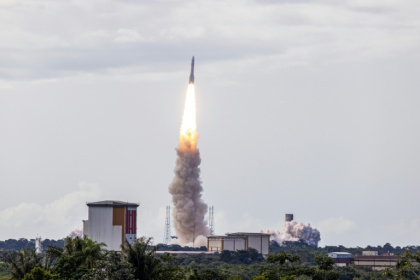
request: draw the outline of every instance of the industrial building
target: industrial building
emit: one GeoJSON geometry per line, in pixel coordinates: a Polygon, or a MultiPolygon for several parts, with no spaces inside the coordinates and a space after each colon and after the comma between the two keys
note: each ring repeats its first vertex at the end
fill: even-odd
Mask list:
{"type": "Polygon", "coordinates": [[[330,252],[332,253],[328,253],[328,257],[330,257],[334,259],[334,262],[336,266],[346,266],[350,265],[352,261],[352,257],[351,253],[343,252],[330,252]]]}
{"type": "Polygon", "coordinates": [[[377,251],[363,251],[361,256],[357,255],[353,256],[349,253],[343,252],[336,252],[328,253],[328,256],[334,259],[335,265],[340,266],[348,266],[352,264],[356,266],[365,266],[370,267],[374,270],[382,270],[388,267],[395,267],[398,260],[400,256],[394,256],[393,254],[387,253],[380,255],[379,256],[377,251]]]}
{"type": "Polygon", "coordinates": [[[99,243],[103,242],[107,245],[106,249],[117,251],[121,251],[121,246],[124,246],[126,240],[131,243],[136,240],[137,228],[136,229],[137,221],[137,208],[140,204],[120,201],[101,201],[97,202],[87,203],[88,209],[88,220],[83,220],[83,235],[86,236],[94,241],[99,243]]]}
{"type": "Polygon", "coordinates": [[[363,251],[361,256],[353,256],[352,261],[353,259],[353,264],[357,266],[367,266],[372,267],[373,270],[382,270],[388,267],[395,267],[399,257],[389,253],[385,253],[381,255],[379,255],[377,251],[363,251]]]}
{"type": "Polygon", "coordinates": [[[262,233],[251,233],[239,232],[237,233],[229,233],[223,236],[219,236],[215,235],[213,236],[209,236],[207,240],[207,248],[209,252],[220,252],[224,250],[234,251],[241,250],[246,250],[250,248],[254,248],[260,253],[264,255],[269,254],[270,234],[262,233]]]}

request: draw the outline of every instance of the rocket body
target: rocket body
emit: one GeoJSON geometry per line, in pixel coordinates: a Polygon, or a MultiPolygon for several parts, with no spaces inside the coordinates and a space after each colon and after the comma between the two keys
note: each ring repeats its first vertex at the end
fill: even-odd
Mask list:
{"type": "Polygon", "coordinates": [[[194,55],[192,58],[191,66],[191,70],[189,78],[189,84],[194,84],[194,55]]]}

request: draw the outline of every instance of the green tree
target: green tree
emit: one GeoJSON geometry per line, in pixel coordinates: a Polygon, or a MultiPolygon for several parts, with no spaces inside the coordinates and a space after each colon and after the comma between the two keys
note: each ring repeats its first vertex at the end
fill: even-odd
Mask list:
{"type": "Polygon", "coordinates": [[[397,262],[394,270],[389,268],[384,271],[384,275],[390,278],[395,279],[420,279],[420,252],[414,253],[409,250],[403,253],[397,262]]]}
{"type": "Polygon", "coordinates": [[[326,256],[321,256],[319,255],[315,257],[315,261],[317,264],[317,268],[314,273],[312,277],[313,280],[336,280],[340,277],[340,273],[337,271],[333,270],[334,266],[334,262],[333,258],[326,256]]]}
{"type": "Polygon", "coordinates": [[[52,265],[63,255],[64,249],[60,247],[52,245],[53,246],[49,246],[45,252],[44,261],[44,267],[47,269],[51,269],[52,265]]]}
{"type": "Polygon", "coordinates": [[[146,280],[183,279],[184,275],[183,271],[179,266],[177,261],[174,255],[166,254],[160,258],[155,256],[155,254],[158,248],[156,246],[152,247],[151,244],[151,238],[141,238],[136,240],[132,245],[126,241],[124,248],[125,254],[125,258],[132,266],[135,279],[146,280]]]}
{"type": "Polygon", "coordinates": [[[101,280],[105,279],[120,280],[135,280],[134,276],[132,273],[132,266],[127,261],[123,260],[120,252],[109,251],[102,260],[97,262],[95,268],[91,269],[88,274],[86,274],[80,279],[85,280],[101,280]]]}
{"type": "Polygon", "coordinates": [[[30,273],[31,270],[36,267],[42,267],[41,263],[42,257],[36,254],[35,250],[25,248],[23,250],[11,253],[6,257],[6,261],[12,266],[11,273],[12,277],[11,279],[15,280],[19,280],[24,278],[25,274],[30,273]]]}
{"type": "Polygon", "coordinates": [[[97,243],[86,237],[82,238],[77,237],[73,239],[69,237],[65,239],[64,249],[62,250],[56,247],[47,248],[46,255],[48,257],[48,261],[46,261],[46,266],[50,267],[54,263],[55,263],[51,270],[55,273],[60,274],[60,279],[67,280],[78,280],[96,266],[96,263],[104,258],[105,251],[102,247],[106,247],[104,243],[97,243]]]}
{"type": "Polygon", "coordinates": [[[104,251],[103,247],[106,247],[105,243],[97,243],[93,241],[85,236],[81,245],[82,245],[79,252],[84,262],[88,267],[88,268],[92,268],[96,265],[95,264],[97,261],[102,259],[104,255],[104,251]]]}
{"type": "Polygon", "coordinates": [[[10,279],[10,274],[11,268],[10,264],[0,261],[0,280],[3,279],[10,279]]]}
{"type": "Polygon", "coordinates": [[[214,268],[205,268],[198,272],[198,271],[193,272],[195,273],[193,277],[190,277],[190,279],[199,280],[224,280],[228,279],[227,275],[223,273],[219,270],[214,268]]]}
{"type": "Polygon", "coordinates": [[[58,280],[59,278],[59,274],[52,274],[49,270],[45,270],[45,269],[40,267],[36,267],[32,269],[30,273],[26,274],[23,279],[24,280],[58,280]]]}
{"type": "Polygon", "coordinates": [[[251,249],[245,250],[230,251],[226,250],[222,251],[219,257],[219,261],[235,264],[249,264],[263,261],[264,257],[257,250],[253,248],[249,248],[251,249]]]}
{"type": "Polygon", "coordinates": [[[265,265],[262,266],[260,276],[265,277],[262,279],[272,280],[277,279],[275,280],[282,279],[293,279],[298,275],[310,273],[301,267],[297,267],[293,264],[299,262],[300,259],[298,255],[292,254],[288,252],[281,251],[275,254],[269,254],[265,261],[265,265]]]}

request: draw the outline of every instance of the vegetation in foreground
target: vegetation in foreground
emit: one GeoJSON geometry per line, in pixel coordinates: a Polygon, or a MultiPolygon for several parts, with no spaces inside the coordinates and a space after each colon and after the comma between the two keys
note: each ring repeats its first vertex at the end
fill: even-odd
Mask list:
{"type": "MultiPolygon", "coordinates": [[[[66,238],[62,246],[50,245],[42,256],[37,255],[34,250],[26,247],[18,251],[0,251],[0,279],[49,280],[97,280],[101,279],[128,280],[159,280],[163,279],[208,280],[251,280],[298,279],[302,280],[311,279],[345,280],[356,279],[420,279],[420,270],[418,266],[420,262],[420,254],[418,247],[414,247],[402,254],[401,258],[395,269],[389,269],[383,272],[374,271],[370,269],[351,266],[339,268],[335,267],[332,259],[326,257],[326,253],[333,251],[347,251],[357,255],[357,250],[375,250],[381,252],[376,248],[357,248],[331,247],[319,248],[311,247],[299,242],[282,246],[272,243],[271,248],[272,253],[265,259],[254,249],[233,252],[224,251],[219,254],[209,255],[202,254],[192,255],[157,254],[158,246],[151,246],[151,238],[141,238],[133,244],[125,244],[123,253],[105,250],[105,243],[96,243],[87,238],[66,238]]],[[[401,248],[393,248],[390,244],[386,244],[381,250],[400,250],[401,248]]]]}

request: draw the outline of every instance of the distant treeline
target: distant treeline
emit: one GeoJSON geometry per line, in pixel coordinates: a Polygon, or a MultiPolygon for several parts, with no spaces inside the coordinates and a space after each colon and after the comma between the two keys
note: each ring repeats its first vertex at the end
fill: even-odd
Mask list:
{"type": "Polygon", "coordinates": [[[401,255],[408,250],[414,253],[416,252],[420,252],[420,246],[409,246],[401,247],[399,246],[393,247],[389,242],[382,246],[351,247],[337,246],[329,246],[321,247],[311,246],[307,245],[304,241],[294,242],[285,242],[281,247],[276,241],[271,241],[270,246],[270,253],[285,252],[287,251],[300,256],[300,263],[314,264],[314,259],[316,255],[322,255],[324,256],[331,252],[345,252],[350,253],[353,255],[362,255],[362,251],[377,251],[379,255],[386,253],[392,253],[395,255],[401,255]]]}
{"type": "MultiPolygon", "coordinates": [[[[361,255],[363,251],[378,251],[379,254],[388,253],[392,253],[396,255],[400,255],[409,249],[413,252],[420,252],[420,246],[409,246],[401,247],[399,246],[393,247],[389,242],[382,246],[353,247],[337,246],[332,246],[318,247],[307,245],[304,241],[292,242],[293,241],[285,242],[281,246],[276,242],[271,240],[270,247],[270,253],[275,253],[283,251],[287,251],[298,254],[302,256],[303,252],[325,255],[330,252],[347,252],[353,255],[361,255]]],[[[19,251],[25,248],[34,249],[35,247],[35,239],[29,239],[22,238],[18,239],[9,239],[4,241],[0,241],[0,250],[4,250],[19,251]]],[[[197,248],[189,247],[185,247],[178,245],[173,245],[157,244],[158,251],[207,251],[206,247],[204,246],[197,248]]],[[[49,239],[43,239],[42,243],[44,250],[50,246],[54,246],[64,248],[64,239],[57,240],[49,239]]],[[[302,259],[305,259],[304,255],[302,259]]]]}
{"type": "Polygon", "coordinates": [[[373,246],[350,248],[342,246],[327,246],[323,247],[309,246],[304,242],[287,242],[281,246],[273,241],[270,245],[270,255],[265,258],[254,249],[233,251],[224,251],[213,254],[153,254],[157,250],[178,251],[205,250],[205,247],[198,248],[182,247],[178,245],[152,245],[151,238],[141,238],[130,244],[125,245],[124,257],[118,252],[105,250],[104,244],[99,244],[85,237],[81,238],[60,240],[44,240],[44,253],[39,255],[34,252],[35,239],[29,240],[25,239],[0,241],[0,279],[41,279],[38,275],[42,274],[44,279],[78,279],[91,280],[114,279],[126,279],[221,280],[235,279],[240,280],[260,280],[287,279],[306,280],[310,279],[347,280],[361,279],[366,280],[381,280],[396,279],[400,272],[415,274],[420,273],[420,253],[413,254],[420,251],[420,246],[393,247],[389,242],[382,246],[373,246]],[[380,254],[385,253],[393,253],[402,257],[400,266],[387,272],[373,270],[369,267],[352,266],[344,267],[335,267],[333,259],[326,256],[328,252],[348,252],[355,255],[360,255],[365,250],[376,251],[380,254]],[[418,262],[413,267],[409,267],[405,264],[413,264],[414,259],[418,262]],[[65,241],[67,250],[62,249],[65,241]]]}
{"type": "MultiPolygon", "coordinates": [[[[25,248],[32,249],[36,248],[35,247],[35,239],[29,239],[21,238],[17,240],[15,239],[9,239],[4,241],[0,241],[0,250],[20,251],[21,250],[25,248]]],[[[46,249],[50,246],[56,246],[62,248],[64,248],[64,239],[56,240],[47,239],[43,239],[42,241],[42,245],[44,249],[46,249]]]]}
{"type": "Polygon", "coordinates": [[[161,244],[157,244],[157,251],[207,251],[207,247],[203,246],[199,247],[185,247],[178,245],[175,244],[171,245],[161,244]]]}

